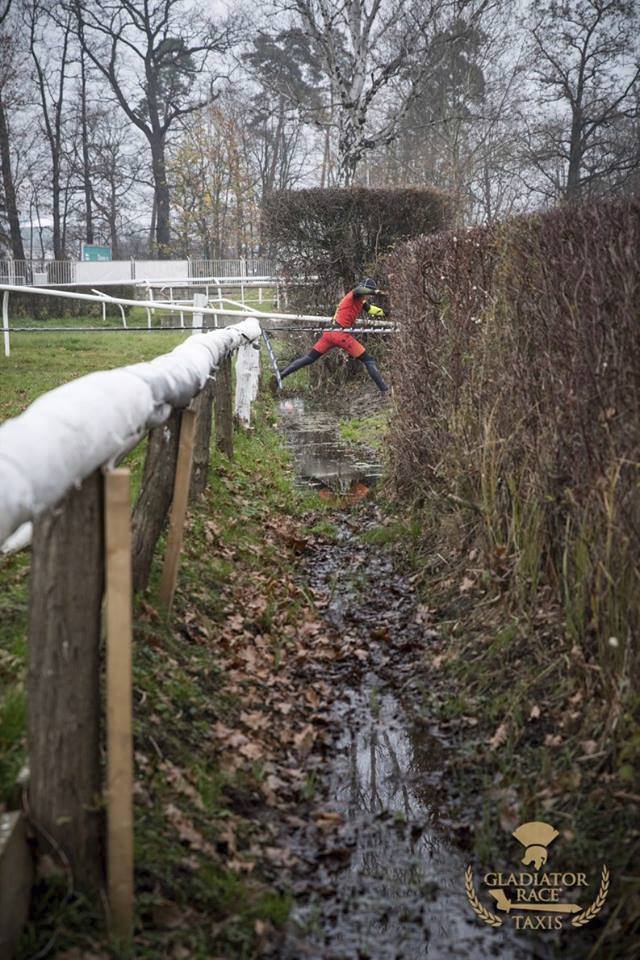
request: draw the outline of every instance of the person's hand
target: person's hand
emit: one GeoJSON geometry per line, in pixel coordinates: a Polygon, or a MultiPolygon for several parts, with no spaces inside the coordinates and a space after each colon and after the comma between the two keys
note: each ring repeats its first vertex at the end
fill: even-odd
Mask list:
{"type": "Polygon", "coordinates": [[[383,319],[385,316],[384,311],[379,307],[375,305],[371,304],[368,310],[368,315],[376,319],[383,319]]]}

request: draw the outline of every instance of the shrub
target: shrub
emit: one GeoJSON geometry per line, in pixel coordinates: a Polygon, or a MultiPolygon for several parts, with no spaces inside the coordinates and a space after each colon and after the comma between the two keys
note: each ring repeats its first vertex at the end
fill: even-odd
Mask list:
{"type": "Polygon", "coordinates": [[[638,335],[640,205],[603,204],[516,219],[495,227],[414,240],[392,253],[387,262],[391,306],[401,331],[394,341],[391,361],[397,401],[391,427],[392,475],[398,490],[404,496],[435,499],[463,511],[467,541],[507,557],[512,587],[524,605],[535,606],[538,587],[544,581],[562,608],[567,634],[597,660],[605,682],[619,683],[620,672],[637,673],[639,659],[630,639],[640,626],[640,339],[638,335]]]}
{"type": "Polygon", "coordinates": [[[263,233],[270,247],[274,249],[284,275],[302,282],[295,287],[294,300],[297,307],[326,313],[332,309],[337,299],[366,273],[375,273],[380,258],[402,240],[441,229],[449,223],[449,202],[447,196],[433,189],[377,189],[355,187],[274,192],[265,198],[263,205],[263,233]]]}

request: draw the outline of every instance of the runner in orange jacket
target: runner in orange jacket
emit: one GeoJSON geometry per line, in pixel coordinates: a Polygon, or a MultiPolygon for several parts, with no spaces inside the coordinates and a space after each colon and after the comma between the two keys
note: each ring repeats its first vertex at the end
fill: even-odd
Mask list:
{"type": "Polygon", "coordinates": [[[324,332],[308,353],[292,361],[280,375],[282,379],[302,368],[312,364],[333,348],[343,349],[351,356],[363,362],[370,376],[383,394],[389,393],[389,387],[382,378],[376,362],[363,345],[350,334],[344,331],[354,325],[357,318],[364,312],[375,318],[381,318],[385,315],[380,308],[369,303],[365,298],[379,292],[375,279],[367,278],[340,301],[332,322],[332,328],[324,332]]]}

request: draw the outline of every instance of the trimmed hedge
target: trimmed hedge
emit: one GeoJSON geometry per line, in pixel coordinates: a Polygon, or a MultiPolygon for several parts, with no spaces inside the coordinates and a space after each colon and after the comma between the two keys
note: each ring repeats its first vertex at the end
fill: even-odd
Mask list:
{"type": "Polygon", "coordinates": [[[380,258],[400,242],[410,237],[434,232],[447,226],[450,220],[449,201],[446,195],[432,189],[380,189],[354,187],[273,192],[263,202],[263,236],[276,255],[284,275],[311,282],[297,288],[295,297],[297,306],[324,311],[334,309],[335,300],[367,273],[375,274],[380,258]]]}
{"type": "Polygon", "coordinates": [[[392,474],[401,495],[468,505],[466,535],[490,552],[499,549],[508,555],[512,584],[533,604],[539,583],[551,584],[569,633],[581,643],[590,637],[601,667],[611,679],[619,669],[638,671],[639,657],[631,648],[631,637],[640,627],[640,260],[640,205],[601,204],[521,218],[490,228],[417,239],[392,253],[387,264],[392,311],[402,330],[394,340],[391,362],[397,401],[391,427],[392,474]],[[613,635],[620,643],[615,649],[606,639],[613,635]]]}

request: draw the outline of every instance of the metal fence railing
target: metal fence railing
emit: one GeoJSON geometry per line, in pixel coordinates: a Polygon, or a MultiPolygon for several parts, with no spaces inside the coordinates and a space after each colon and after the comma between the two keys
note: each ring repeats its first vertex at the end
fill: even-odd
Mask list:
{"type": "Polygon", "coordinates": [[[229,277],[237,278],[242,277],[250,278],[255,277],[269,277],[274,276],[274,263],[270,260],[263,258],[238,258],[236,259],[198,259],[189,261],[189,276],[193,278],[208,277],[224,278],[229,277]]]}
{"type": "Polygon", "coordinates": [[[0,260],[0,282],[11,283],[18,285],[46,285],[73,284],[76,280],[76,262],[69,260],[60,261],[54,260],[0,260]]]}
{"type": "Polygon", "coordinates": [[[127,284],[140,279],[161,279],[234,278],[273,277],[275,264],[266,258],[142,260],[131,259],[125,260],[90,262],[85,261],[36,259],[22,260],[0,260],[0,282],[15,285],[39,286],[64,285],[90,286],[98,283],[127,284]]]}

